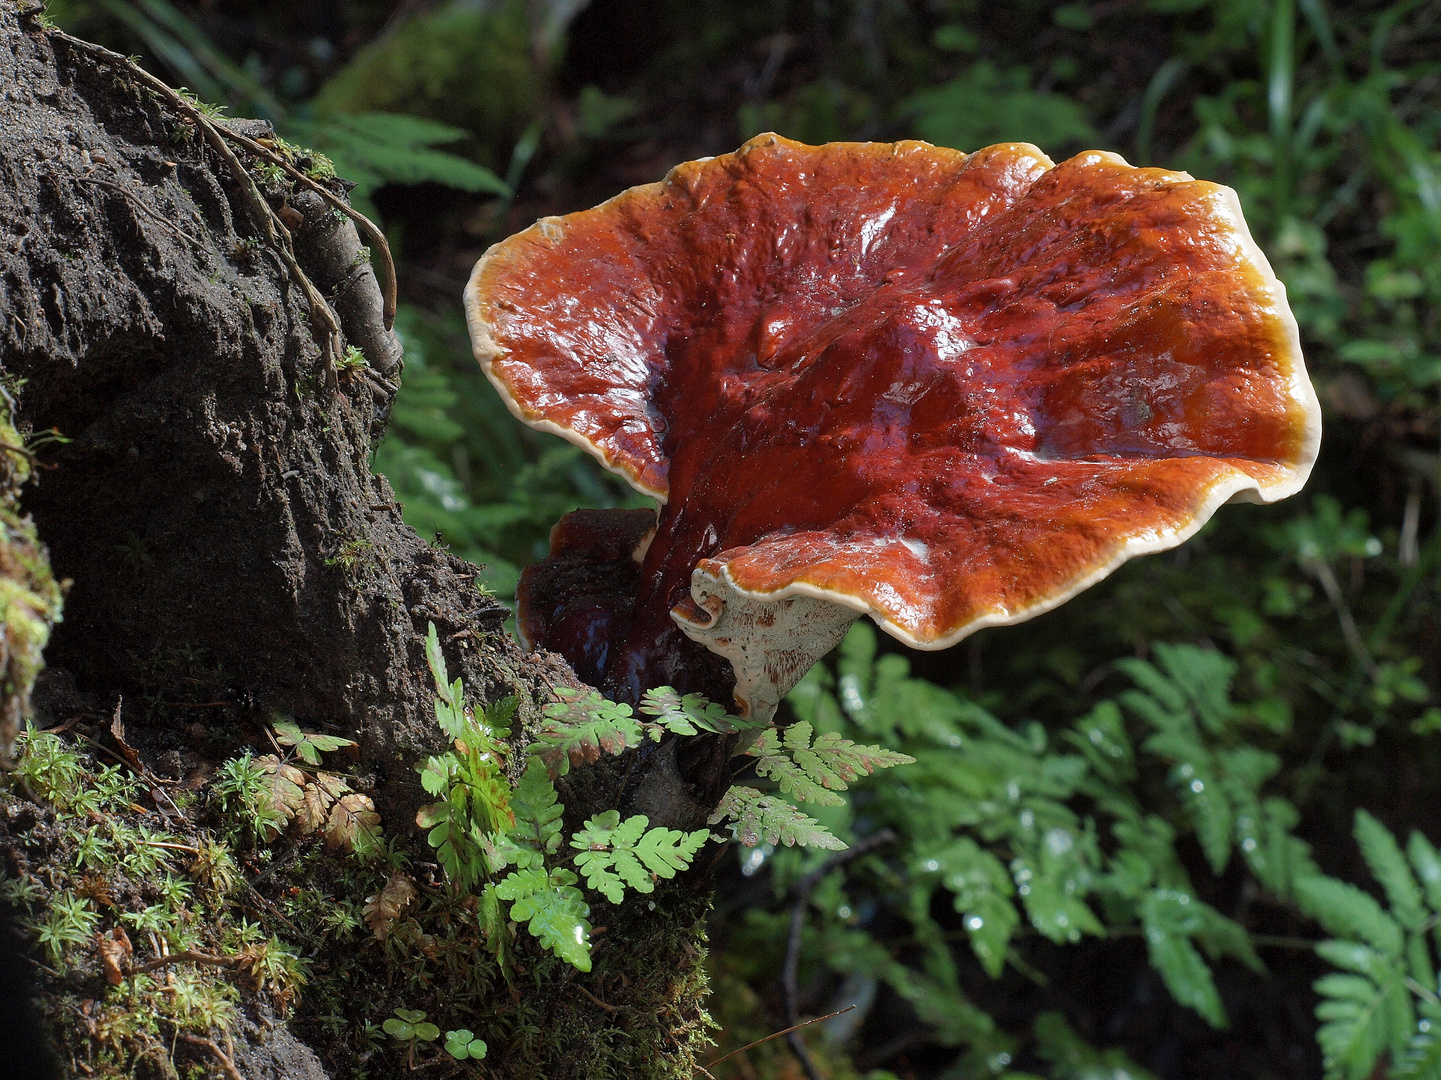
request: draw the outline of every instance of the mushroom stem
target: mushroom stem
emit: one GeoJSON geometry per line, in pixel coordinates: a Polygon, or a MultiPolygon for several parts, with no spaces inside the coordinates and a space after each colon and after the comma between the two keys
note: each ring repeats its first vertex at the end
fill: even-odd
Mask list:
{"type": "Polygon", "coordinates": [[[730,662],[737,678],[733,697],[744,716],[769,722],[781,701],[815,663],[840,642],[860,613],[835,603],[806,596],[793,596],[774,601],[754,599],[737,591],[723,568],[716,574],[702,564],[693,572],[690,598],[670,611],[676,624],[689,637],[730,662]]]}

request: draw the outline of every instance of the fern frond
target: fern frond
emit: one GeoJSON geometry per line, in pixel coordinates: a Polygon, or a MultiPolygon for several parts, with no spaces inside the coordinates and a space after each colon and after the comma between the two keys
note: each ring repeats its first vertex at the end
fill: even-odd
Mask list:
{"type": "Polygon", "coordinates": [[[1315,876],[1301,879],[1295,883],[1295,896],[1300,907],[1330,933],[1346,938],[1366,942],[1388,957],[1400,956],[1404,939],[1400,926],[1386,912],[1374,898],[1357,887],[1330,877],[1315,876]]]}
{"type": "Polygon", "coordinates": [[[540,867],[546,855],[555,853],[560,844],[564,805],[559,803],[557,793],[543,764],[533,757],[511,797],[511,806],[515,814],[515,826],[497,841],[497,853],[507,863],[521,869],[540,867]]]}
{"type": "Polygon", "coordinates": [[[528,749],[528,753],[540,757],[553,778],[566,775],[571,766],[595,762],[603,752],[614,755],[639,745],[641,738],[641,727],[629,705],[609,701],[593,690],[580,691],[567,688],[557,691],[557,700],[544,709],[545,720],[535,742],[528,749]]]}
{"type": "Polygon", "coordinates": [[[749,787],[737,785],[730,788],[709,820],[709,825],[732,819],[735,839],[744,846],[753,847],[763,841],[775,845],[816,847],[828,850],[844,850],[847,845],[817,822],[783,799],[749,787]]]}
{"type": "Polygon", "coordinates": [[[1394,836],[1374,817],[1361,808],[1355,811],[1354,836],[1370,870],[1385,892],[1393,915],[1403,928],[1414,929],[1426,919],[1420,888],[1394,836]]]}
{"type": "Polygon", "coordinates": [[[773,729],[765,731],[746,753],[758,759],[757,774],[775,779],[784,793],[820,805],[843,805],[845,800],[833,793],[846,789],[851,781],[876,770],[915,762],[913,757],[876,746],[863,746],[834,733],[823,734],[812,742],[813,729],[808,722],[799,721],[786,729],[782,738],[773,729]]]}
{"type": "Polygon", "coordinates": [[[969,936],[972,949],[991,978],[998,978],[1004,967],[1007,946],[1020,918],[1011,899],[1016,889],[1001,861],[966,836],[954,841],[941,850],[917,860],[916,869],[922,873],[938,873],[945,888],[954,894],[953,906],[963,917],[963,924],[969,936]]]}
{"type": "Polygon", "coordinates": [[[1404,1052],[1397,1061],[1391,1075],[1398,1080],[1441,1080],[1441,1007],[1424,1001],[1420,1010],[1422,1014],[1404,1052]]]}
{"type": "Polygon", "coordinates": [[[1325,999],[1316,1007],[1316,1017],[1323,1022],[1316,1035],[1325,1059],[1327,1077],[1339,1080],[1365,1080],[1372,1075],[1377,1061],[1390,1043],[1388,999],[1404,998],[1409,1008],[1409,997],[1404,988],[1394,984],[1380,985],[1361,975],[1332,973],[1316,981],[1312,987],[1325,999]]]}
{"type": "Polygon", "coordinates": [[[1201,934],[1207,921],[1203,905],[1187,893],[1159,888],[1148,895],[1139,908],[1151,965],[1161,976],[1168,990],[1176,1001],[1193,1009],[1214,1028],[1227,1027],[1227,1019],[1209,967],[1192,943],[1192,937],[1201,934]]]}
{"type": "Polygon", "coordinates": [[[711,837],[707,830],[685,833],[663,827],[648,829],[649,819],[644,815],[635,815],[622,822],[618,811],[611,810],[587,821],[584,829],[571,836],[571,847],[581,850],[574,860],[585,877],[589,887],[603,893],[611,903],[620,904],[626,887],[642,893],[653,892],[655,879],[671,879],[681,870],[688,868],[695,854],[711,837]]]}
{"type": "Polygon", "coordinates": [[[1441,856],[1427,838],[1418,831],[1413,831],[1408,839],[1407,855],[1424,891],[1427,903],[1433,912],[1441,913],[1441,856]]]}
{"type": "MultiPolygon", "coordinates": [[[[819,805],[842,806],[847,800],[831,791],[821,777],[813,777],[789,756],[774,728],[763,732],[757,740],[745,753],[757,759],[756,772],[758,776],[771,778],[776,781],[782,793],[819,805]]],[[[808,740],[810,728],[803,720],[792,727],[805,727],[808,740]]],[[[837,777],[831,776],[832,782],[845,786],[837,777]]]]}
{"type": "Polygon", "coordinates": [[[495,885],[495,897],[511,902],[510,917],[512,921],[526,923],[530,932],[546,948],[581,971],[591,970],[589,908],[576,884],[578,877],[566,869],[557,869],[548,873],[542,868],[515,870],[495,885]]]}
{"type": "Polygon", "coordinates": [[[733,734],[766,726],[763,722],[754,721],[730,714],[720,703],[713,702],[698,694],[681,695],[670,687],[663,686],[645,691],[640,708],[641,713],[655,718],[655,722],[642,722],[652,741],[658,741],[664,732],[688,736],[704,732],[718,734],[733,734]]]}

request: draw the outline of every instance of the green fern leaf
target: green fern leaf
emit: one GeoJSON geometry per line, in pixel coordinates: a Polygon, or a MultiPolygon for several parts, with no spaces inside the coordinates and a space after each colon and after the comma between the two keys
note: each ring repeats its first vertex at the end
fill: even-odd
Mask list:
{"type": "Polygon", "coordinates": [[[1149,662],[1136,658],[1121,658],[1115,661],[1115,666],[1137,684],[1138,690],[1125,694],[1122,701],[1139,712],[1147,712],[1147,719],[1153,719],[1157,727],[1168,727],[1191,719],[1185,692],[1171,681],[1149,662]]]}
{"type": "Polygon", "coordinates": [[[618,811],[611,810],[585,822],[585,828],[572,836],[571,846],[580,850],[574,861],[585,876],[589,887],[601,892],[613,903],[620,903],[626,886],[642,893],[652,893],[656,878],[670,879],[689,866],[694,855],[710,837],[708,830],[686,833],[662,827],[646,830],[650,820],[644,815],[635,815],[621,823],[618,811]]]}
{"type": "Polygon", "coordinates": [[[1063,738],[1081,751],[1096,773],[1111,783],[1125,783],[1135,776],[1135,754],[1119,708],[1113,701],[1103,701],[1074,725],[1076,730],[1064,732],[1063,738]]]}
{"type": "Polygon", "coordinates": [[[477,921],[488,948],[509,985],[514,986],[514,954],[508,922],[502,912],[496,884],[491,882],[486,884],[478,899],[477,908],[477,921]]]}
{"type": "Polygon", "coordinates": [[[1151,892],[1142,903],[1140,913],[1151,965],[1161,976],[1172,996],[1177,1002],[1193,1009],[1215,1028],[1226,1028],[1227,1020],[1209,967],[1189,939],[1202,931],[1205,921],[1204,906],[1185,892],[1164,889],[1151,892]]]}
{"type": "Polygon", "coordinates": [[[1243,805],[1238,813],[1237,830],[1241,848],[1248,865],[1261,883],[1279,895],[1286,896],[1294,893],[1295,881],[1322,875],[1310,854],[1310,846],[1290,832],[1300,820],[1299,811],[1287,800],[1272,796],[1259,804],[1259,828],[1243,805]]]}
{"type": "Polygon", "coordinates": [[[1147,930],[1148,957],[1152,967],[1160,974],[1169,992],[1177,1002],[1192,1009],[1214,1028],[1221,1029],[1229,1025],[1208,965],[1188,939],[1180,935],[1153,933],[1147,930]]]}
{"type": "Polygon", "coordinates": [[[422,787],[432,796],[440,796],[447,790],[454,775],[454,758],[449,755],[428,757],[420,768],[422,787]]]}
{"type": "Polygon", "coordinates": [[[669,879],[689,867],[695,855],[712,837],[708,830],[699,830],[687,833],[663,827],[657,827],[645,831],[635,850],[636,856],[645,867],[658,878],[669,879]]]}
{"type": "Polygon", "coordinates": [[[458,701],[452,695],[445,658],[441,649],[435,624],[431,621],[428,626],[425,648],[427,663],[432,673],[438,697],[448,705],[457,705],[458,701]]]}
{"type": "Polygon", "coordinates": [[[1338,936],[1363,941],[1373,946],[1387,957],[1400,956],[1403,943],[1402,929],[1370,895],[1350,884],[1325,876],[1312,876],[1295,881],[1295,897],[1302,910],[1316,920],[1327,931],[1338,936]]]}
{"type": "Polygon", "coordinates": [[[560,845],[564,805],[559,803],[557,793],[543,764],[533,757],[511,797],[511,808],[515,814],[515,826],[497,841],[497,854],[506,863],[522,869],[542,866],[545,855],[553,854],[560,845]]]}
{"type": "Polygon", "coordinates": [[[1355,814],[1354,835],[1370,870],[1385,892],[1393,915],[1403,928],[1414,929],[1426,918],[1420,889],[1394,836],[1375,818],[1364,810],[1358,809],[1355,814]]]}
{"type": "Polygon", "coordinates": [[[541,757],[552,778],[566,775],[572,765],[596,762],[602,752],[614,755],[639,745],[641,738],[641,728],[628,704],[610,702],[593,690],[581,691],[565,688],[557,692],[557,701],[546,706],[544,711],[545,719],[535,742],[528,749],[528,753],[541,757]]]}
{"type": "Polygon", "coordinates": [[[1388,1037],[1386,999],[1393,992],[1360,975],[1334,973],[1321,977],[1312,986],[1325,999],[1316,1007],[1316,1017],[1323,1022],[1316,1035],[1325,1060],[1327,1077],[1339,1080],[1365,1080],[1372,1075],[1376,1063],[1390,1041],[1388,1037]]]}
{"type": "Polygon", "coordinates": [[[732,818],[734,837],[742,846],[753,847],[763,841],[775,845],[816,847],[828,850],[844,850],[847,845],[817,822],[783,799],[763,793],[756,789],[737,785],[730,788],[709,820],[710,825],[732,818]]]}
{"type": "Polygon", "coordinates": [[[879,747],[858,744],[833,732],[821,735],[807,748],[806,744],[811,734],[809,725],[795,724],[786,730],[785,742],[795,760],[808,774],[828,787],[842,790],[850,783],[877,770],[914,763],[916,759],[908,755],[879,747]]]}
{"type": "Polygon", "coordinates": [[[1188,644],[1155,643],[1154,651],[1161,667],[1173,686],[1180,690],[1186,702],[1207,730],[1216,733],[1222,732],[1236,713],[1230,699],[1230,690],[1236,669],[1236,663],[1215,649],[1204,649],[1188,644]]]}
{"type": "Polygon", "coordinates": [[[665,731],[680,735],[695,735],[702,731],[717,734],[731,734],[766,726],[765,724],[729,714],[721,704],[709,701],[699,694],[681,695],[672,688],[664,686],[645,691],[639,712],[656,718],[656,722],[644,724],[652,740],[658,740],[665,731]]]}
{"type": "Polygon", "coordinates": [[[1413,831],[1408,839],[1407,854],[1424,891],[1427,903],[1433,912],[1441,913],[1441,856],[1427,838],[1418,831],[1413,831]]]}
{"type": "Polygon", "coordinates": [[[514,871],[495,885],[495,895],[502,900],[512,901],[509,917],[516,922],[526,922],[530,932],[546,948],[581,971],[591,970],[589,908],[576,884],[577,876],[566,869],[557,869],[548,874],[542,867],[514,871]]]}
{"type": "Polygon", "coordinates": [[[1095,915],[1079,896],[1074,879],[1068,881],[1060,867],[1038,866],[1030,859],[1019,857],[1012,860],[1010,868],[1031,925],[1044,936],[1060,944],[1078,942],[1085,933],[1103,937],[1106,931],[1095,915]]]}
{"type": "Polygon", "coordinates": [[[969,936],[972,949],[991,978],[998,978],[1004,967],[1007,946],[1020,918],[1011,899],[1015,889],[1003,864],[991,853],[981,848],[970,838],[963,836],[936,853],[917,859],[916,869],[922,873],[938,873],[945,888],[954,894],[953,906],[963,917],[962,922],[969,936]]]}
{"type": "Polygon", "coordinates": [[[621,823],[619,811],[611,810],[587,821],[584,829],[571,836],[571,847],[581,849],[574,861],[585,877],[589,887],[602,893],[613,904],[621,904],[626,886],[644,893],[653,892],[654,885],[650,874],[635,857],[634,848],[649,823],[646,815],[635,815],[621,823]]]}
{"type": "MultiPolygon", "coordinates": [[[[763,732],[757,740],[745,753],[757,759],[756,772],[758,776],[774,779],[783,793],[800,800],[828,806],[843,806],[847,800],[831,791],[818,778],[814,778],[788,755],[777,732],[773,728],[763,732]]],[[[810,726],[803,721],[791,726],[792,730],[797,727],[804,727],[807,741],[809,740],[810,726]]],[[[832,775],[832,780],[844,789],[844,783],[832,775]]]]}
{"type": "Polygon", "coordinates": [[[1441,1080],[1441,1007],[1429,1002],[1423,1002],[1420,1009],[1422,1015],[1404,1053],[1399,1057],[1391,1075],[1398,1080],[1441,1080]]]}
{"type": "Polygon", "coordinates": [[[354,115],[334,115],[311,121],[294,119],[286,124],[291,136],[333,157],[337,170],[352,179],[362,175],[370,188],[383,183],[413,184],[436,183],[462,190],[508,196],[511,190],[495,173],[465,158],[433,148],[466,138],[466,131],[415,116],[373,112],[354,115]]]}
{"type": "Polygon", "coordinates": [[[774,777],[783,793],[820,805],[843,805],[845,801],[833,792],[847,789],[850,782],[875,770],[915,762],[913,757],[876,746],[862,746],[835,733],[824,734],[812,741],[813,730],[809,722],[799,721],[786,729],[782,741],[773,729],[765,731],[747,753],[758,759],[757,775],[774,777]]]}

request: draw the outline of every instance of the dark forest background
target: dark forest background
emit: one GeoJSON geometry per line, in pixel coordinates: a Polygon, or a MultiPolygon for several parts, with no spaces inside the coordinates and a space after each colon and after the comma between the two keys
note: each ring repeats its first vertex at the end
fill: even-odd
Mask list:
{"type": "MultiPolygon", "coordinates": [[[[829,875],[811,896],[800,968],[803,1013],[859,1008],[807,1033],[820,1068],[832,1077],[1371,1077],[1441,1077],[1441,998],[1434,967],[1441,940],[1441,698],[1438,496],[1441,471],[1441,3],[1304,0],[1009,0],[531,0],[208,2],[52,0],[48,15],[69,32],[139,57],[154,74],[328,155],[388,233],[398,263],[406,369],[387,437],[375,456],[418,532],[477,564],[487,586],[504,599],[565,510],[641,502],[572,446],[519,427],[492,393],[471,357],[458,297],[484,247],[544,215],[578,210],[768,129],[805,142],[918,138],[967,150],[998,141],[1033,141],[1056,159],[1094,147],[1235,186],[1253,231],[1288,287],[1326,416],[1322,459],[1305,493],[1277,507],[1229,507],[1182,549],[1134,562],[1063,608],[1019,627],[986,631],[945,654],[910,654],[864,625],[792,695],[795,715],[921,759],[857,787],[822,820],[851,841],[893,826],[900,840],[829,875]]],[[[763,847],[728,856],[712,922],[712,1010],[724,1050],[783,1026],[778,984],[788,931],[787,889],[825,854],[763,847]]],[[[718,1077],[801,1076],[782,1040],[719,1066],[718,1077]]]]}

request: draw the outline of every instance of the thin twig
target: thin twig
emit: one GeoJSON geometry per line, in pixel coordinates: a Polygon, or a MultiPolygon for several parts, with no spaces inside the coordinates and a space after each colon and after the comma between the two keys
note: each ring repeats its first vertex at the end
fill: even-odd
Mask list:
{"type": "Polygon", "coordinates": [[[854,1010],[857,1006],[852,1005],[832,1013],[809,1020],[796,1025],[770,1034],[760,1039],[755,1040],[708,1063],[704,1066],[696,1066],[705,1071],[726,1060],[773,1039],[783,1036],[787,1036],[799,1029],[829,1020],[854,1010]]]}
{"type": "Polygon", "coordinates": [[[185,1032],[177,1032],[177,1038],[181,1041],[207,1049],[211,1052],[227,1075],[232,1080],[245,1080],[236,1067],[232,1058],[227,1054],[211,1039],[198,1036],[185,1032]]]}
{"type": "Polygon", "coordinates": [[[352,219],[380,257],[382,273],[381,278],[384,327],[389,331],[393,326],[397,303],[397,281],[394,263],[386,238],[378,227],[364,215],[277,154],[255,141],[237,132],[221,129],[224,135],[260,156],[284,169],[294,178],[319,194],[333,207],[352,219]]]}
{"type": "Polygon", "coordinates": [[[582,986],[576,983],[575,988],[594,1004],[606,1011],[613,1013],[619,1012],[630,1008],[630,1006],[615,1006],[606,1003],[597,998],[582,986]]]}
{"type": "Polygon", "coordinates": [[[193,951],[185,951],[166,955],[131,968],[131,974],[145,973],[179,963],[187,962],[210,966],[235,967],[244,963],[244,958],[237,956],[219,956],[193,951]]]}
{"type": "Polygon", "coordinates": [[[204,250],[207,246],[204,242],[194,237],[167,220],[156,211],[147,206],[135,195],[119,184],[101,178],[78,175],[74,178],[84,182],[98,184],[108,187],[122,194],[131,205],[154,220],[173,234],[189,242],[199,249],[204,250]]]}
{"type": "Polygon", "coordinates": [[[787,895],[794,901],[782,978],[782,985],[787,1022],[792,1026],[787,1035],[788,1044],[802,1066],[809,1080],[825,1080],[815,1067],[803,1040],[796,1032],[798,1025],[798,1002],[797,977],[802,938],[809,899],[814,890],[828,873],[896,839],[893,829],[884,828],[869,838],[833,856],[797,881],[787,895]]]}

